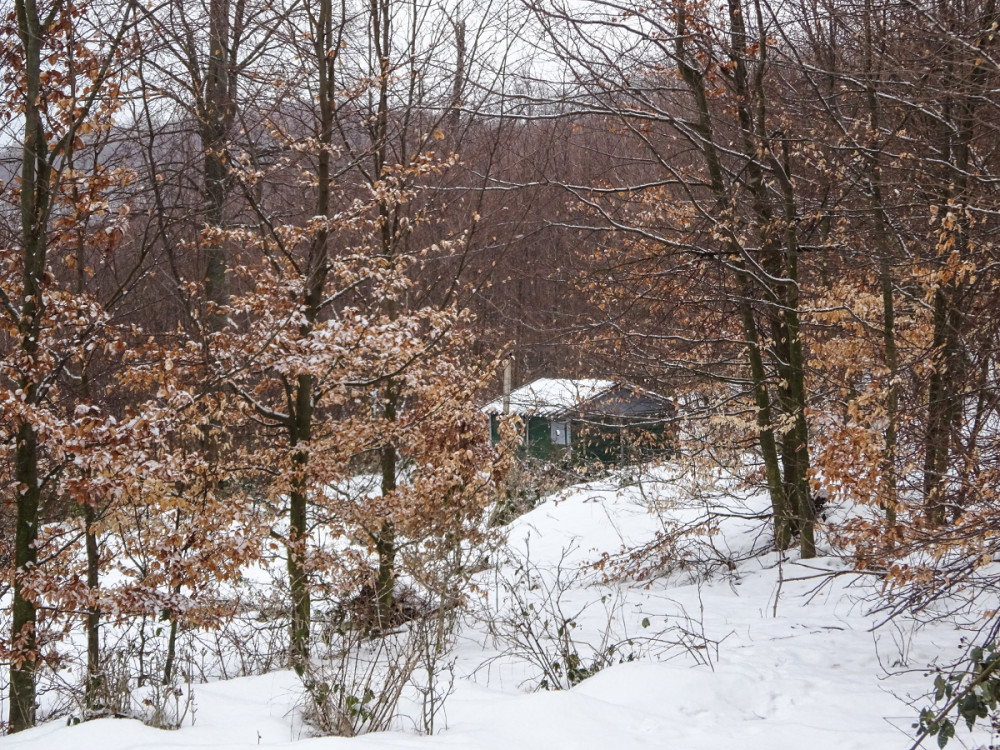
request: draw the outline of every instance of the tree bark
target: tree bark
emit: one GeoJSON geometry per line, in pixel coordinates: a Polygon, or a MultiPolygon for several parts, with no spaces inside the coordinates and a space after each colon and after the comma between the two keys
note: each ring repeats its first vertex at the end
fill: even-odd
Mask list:
{"type": "MultiPolygon", "coordinates": [[[[385,518],[376,538],[376,550],[378,558],[378,575],[376,583],[376,592],[379,627],[384,629],[391,625],[396,577],[395,566],[396,547],[395,542],[395,525],[390,518],[385,518]]],[[[384,497],[395,491],[397,486],[396,472],[397,468],[397,453],[394,445],[388,444],[381,448],[381,492],[384,497]]],[[[396,420],[398,401],[398,388],[395,382],[390,380],[386,385],[383,412],[384,418],[390,422],[396,420]]]]}
{"type": "MultiPolygon", "coordinates": [[[[308,465],[310,457],[307,449],[295,451],[293,458],[296,472],[290,497],[289,517],[290,527],[287,565],[291,590],[291,660],[295,671],[302,677],[309,654],[311,619],[311,597],[305,560],[309,498],[308,465]]],[[[319,113],[317,137],[321,147],[317,156],[317,179],[315,215],[330,218],[333,213],[331,190],[331,167],[336,88],[336,66],[341,42],[334,21],[334,8],[332,0],[320,0],[313,22],[314,58],[317,65],[317,90],[319,113]]],[[[320,316],[329,267],[329,227],[320,226],[310,243],[302,300],[306,322],[299,333],[308,336],[320,316]]],[[[303,372],[296,378],[294,410],[290,416],[290,439],[293,446],[308,445],[312,435],[316,394],[315,376],[303,372]]],[[[342,6],[342,17],[346,17],[346,10],[342,6]]]]}
{"type": "Polygon", "coordinates": [[[40,501],[38,467],[39,457],[37,435],[32,425],[23,422],[18,429],[16,452],[16,478],[20,488],[17,493],[17,513],[15,539],[15,568],[11,634],[16,643],[11,659],[10,676],[10,706],[8,724],[10,732],[16,732],[34,726],[36,697],[35,674],[38,659],[36,635],[37,616],[35,602],[24,595],[22,576],[37,563],[36,543],[38,530],[40,501]]]}
{"type": "MultiPolygon", "coordinates": [[[[234,61],[230,60],[230,22],[231,0],[211,0],[209,7],[208,63],[205,80],[201,135],[204,163],[205,221],[210,228],[223,228],[225,221],[225,211],[228,183],[227,149],[235,112],[230,72],[234,61]]],[[[225,324],[227,316],[224,310],[228,301],[227,262],[225,246],[218,237],[212,237],[205,249],[205,266],[204,285],[205,297],[211,308],[207,317],[207,331],[219,331],[225,324]]]]}
{"type": "MultiPolygon", "coordinates": [[[[48,161],[49,152],[40,110],[41,40],[42,30],[36,0],[16,0],[15,8],[24,56],[24,141],[22,150],[20,211],[23,249],[23,296],[18,324],[19,344],[25,364],[18,381],[27,406],[37,405],[40,395],[36,372],[39,338],[43,314],[42,283],[46,260],[51,168],[48,161]]],[[[17,481],[14,580],[11,635],[19,643],[11,657],[9,731],[16,732],[34,726],[36,696],[35,677],[38,655],[36,645],[36,604],[24,595],[23,576],[36,563],[40,500],[39,447],[37,431],[28,421],[18,424],[15,454],[15,476],[17,481]]]]}
{"type": "MultiPolygon", "coordinates": [[[[966,282],[950,274],[939,282],[933,298],[933,321],[932,354],[935,364],[929,379],[927,395],[927,421],[925,435],[924,488],[925,518],[930,526],[939,526],[945,523],[948,504],[945,481],[948,472],[954,436],[963,412],[963,356],[962,330],[966,316],[961,298],[966,282]]],[[[940,186],[938,257],[946,262],[953,253],[961,260],[967,257],[969,220],[965,212],[969,194],[973,142],[975,135],[978,104],[984,100],[988,66],[969,60],[966,46],[954,38],[950,29],[943,40],[941,151],[950,167],[947,178],[940,186]]],[[[975,49],[982,52],[994,43],[996,24],[1000,21],[995,0],[987,0],[976,30],[975,49]]],[[[960,13],[959,9],[942,5],[942,12],[960,13]]],[[[944,29],[950,21],[942,19],[944,29]]],[[[961,512],[955,506],[952,513],[961,512]]]]}
{"type": "MultiPolygon", "coordinates": [[[[752,302],[754,298],[750,273],[743,258],[744,251],[731,229],[727,227],[727,262],[736,279],[741,330],[750,372],[751,387],[757,411],[758,439],[764,464],[766,483],[772,507],[775,547],[780,551],[787,549],[791,541],[792,522],[797,508],[790,505],[782,471],[774,428],[772,401],[768,388],[768,378],[760,342],[759,328],[752,302]]],[[[679,2],[677,8],[677,35],[675,43],[675,52],[680,73],[695,102],[698,118],[694,127],[700,138],[700,150],[705,160],[711,187],[720,217],[731,217],[733,209],[731,198],[724,182],[722,161],[715,143],[713,121],[702,75],[688,61],[688,54],[684,47],[686,20],[684,5],[679,2]]],[[[748,111],[744,109],[741,116],[747,126],[751,126],[748,111]]],[[[763,179],[758,175],[758,183],[763,179]]]]}

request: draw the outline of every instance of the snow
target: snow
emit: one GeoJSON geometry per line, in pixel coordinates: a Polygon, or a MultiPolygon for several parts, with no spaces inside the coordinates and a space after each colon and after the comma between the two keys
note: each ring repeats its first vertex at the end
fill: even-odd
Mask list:
{"type": "MultiPolygon", "coordinates": [[[[419,709],[404,706],[400,730],[352,738],[315,738],[301,718],[302,685],[290,671],[194,685],[193,712],[176,732],[153,729],[133,720],[104,719],[73,726],[58,721],[3,739],[5,750],[77,749],[82,750],[173,750],[269,747],[442,750],[547,750],[616,749],[865,750],[909,747],[913,724],[932,680],[926,673],[936,658],[956,655],[960,634],[946,620],[919,628],[903,620],[874,631],[877,583],[854,574],[845,562],[831,555],[802,563],[767,551],[763,522],[753,516],[766,508],[766,497],[739,493],[723,481],[694,501],[685,501],[681,478],[664,470],[637,481],[623,473],[566,490],[510,525],[508,548],[497,570],[484,572],[478,582],[486,594],[463,625],[452,657],[457,678],[433,736],[415,733],[419,709]],[[486,632],[485,617],[502,622],[519,598],[532,601],[539,621],[560,611],[575,623],[571,637],[585,663],[607,643],[620,644],[615,663],[566,691],[538,691],[539,669],[513,644],[486,632]],[[652,540],[661,529],[678,524],[694,528],[709,508],[723,505],[733,511],[712,534],[692,535],[691,550],[703,557],[703,566],[664,568],[659,576],[625,583],[608,581],[596,562],[652,540]],[[515,587],[529,578],[534,587],[515,587]]],[[[962,727],[952,747],[986,747],[989,733],[970,734],[962,727]]]]}
{"type": "MultiPolygon", "coordinates": [[[[514,413],[542,416],[551,416],[576,406],[610,389],[615,385],[614,381],[595,379],[564,379],[542,378],[512,391],[510,395],[510,409],[514,413]]],[[[483,412],[489,414],[503,413],[503,396],[484,406],[483,412]]]]}

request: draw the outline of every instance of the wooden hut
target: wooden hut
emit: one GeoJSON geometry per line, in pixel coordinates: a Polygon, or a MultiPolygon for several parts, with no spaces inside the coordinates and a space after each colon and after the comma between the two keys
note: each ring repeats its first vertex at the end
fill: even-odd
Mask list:
{"type": "MultiPolygon", "coordinates": [[[[543,460],[582,463],[597,461],[606,464],[623,464],[657,455],[669,454],[672,444],[672,423],[677,409],[671,400],[637,387],[609,380],[542,378],[512,391],[509,398],[509,413],[521,416],[525,432],[522,450],[525,455],[543,460]]],[[[498,441],[498,425],[504,411],[504,398],[500,397],[483,408],[490,415],[492,440],[498,441]]]]}

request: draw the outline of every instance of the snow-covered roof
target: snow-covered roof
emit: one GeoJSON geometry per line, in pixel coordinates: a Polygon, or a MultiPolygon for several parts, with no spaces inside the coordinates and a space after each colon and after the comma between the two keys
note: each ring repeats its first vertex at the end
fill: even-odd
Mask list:
{"type": "MultiPolygon", "coordinates": [[[[541,378],[512,391],[510,395],[510,409],[513,413],[549,416],[557,414],[587,401],[615,387],[615,381],[596,379],[573,379],[541,378]]],[[[483,410],[486,414],[497,414],[503,412],[503,396],[486,405],[483,410]]]]}

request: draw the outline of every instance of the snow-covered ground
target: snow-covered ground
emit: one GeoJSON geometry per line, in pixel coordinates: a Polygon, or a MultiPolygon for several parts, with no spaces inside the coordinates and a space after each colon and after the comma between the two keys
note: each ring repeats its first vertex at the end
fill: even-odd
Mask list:
{"type": "MultiPolygon", "coordinates": [[[[302,686],[290,671],[195,685],[193,706],[179,731],[156,730],[131,719],[103,719],[69,727],[61,720],[1,740],[4,749],[72,748],[82,750],[241,748],[295,744],[302,747],[535,750],[644,748],[774,750],[864,750],[910,747],[913,724],[932,680],[925,674],[930,664],[955,658],[961,634],[945,621],[918,629],[901,620],[873,631],[878,616],[870,612],[876,583],[861,579],[832,555],[803,563],[768,553],[764,523],[752,517],[767,505],[761,497],[734,498],[724,483],[695,502],[683,501],[673,478],[663,475],[636,485],[614,478],[571,488],[512,523],[502,565],[480,575],[479,615],[464,621],[451,659],[456,678],[432,737],[415,733],[418,709],[402,707],[401,730],[352,738],[315,737],[301,719],[302,686]],[[643,564],[659,573],[639,581],[609,582],[606,576],[622,549],[646,543],[668,524],[694,524],[709,506],[728,510],[712,535],[699,532],[685,538],[680,552],[695,561],[684,566],[643,564]],[[576,649],[585,668],[601,653],[612,664],[566,691],[537,690],[545,657],[559,654],[560,642],[576,649]],[[521,610],[530,612],[542,655],[525,648],[514,624],[521,610]],[[608,566],[594,566],[608,554],[608,566]]],[[[989,733],[971,734],[961,727],[951,747],[986,747],[989,733]]]]}

